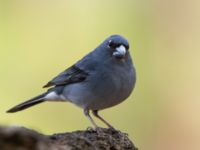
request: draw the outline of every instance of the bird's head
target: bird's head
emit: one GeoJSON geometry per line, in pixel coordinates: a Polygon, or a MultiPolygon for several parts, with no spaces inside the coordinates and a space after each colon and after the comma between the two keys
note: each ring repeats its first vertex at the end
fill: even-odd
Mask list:
{"type": "Polygon", "coordinates": [[[128,53],[129,48],[129,44],[128,40],[123,37],[119,35],[113,35],[111,36],[105,40],[104,44],[105,44],[107,48],[106,48],[112,56],[118,59],[122,59],[125,58],[125,57],[128,53]]]}

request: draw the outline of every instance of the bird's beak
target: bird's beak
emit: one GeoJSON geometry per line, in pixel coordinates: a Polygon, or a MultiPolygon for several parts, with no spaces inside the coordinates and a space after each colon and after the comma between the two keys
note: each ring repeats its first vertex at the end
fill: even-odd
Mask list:
{"type": "Polygon", "coordinates": [[[123,45],[119,45],[121,46],[117,47],[113,53],[113,57],[114,56],[118,58],[122,58],[126,55],[126,51],[127,51],[125,47],[123,45]]]}

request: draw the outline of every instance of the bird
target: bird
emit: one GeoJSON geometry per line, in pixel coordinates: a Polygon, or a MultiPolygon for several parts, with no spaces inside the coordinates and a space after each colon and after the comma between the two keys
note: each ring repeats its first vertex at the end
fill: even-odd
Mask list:
{"type": "Polygon", "coordinates": [[[93,116],[98,118],[110,128],[114,128],[111,124],[107,122],[104,118],[100,116],[98,112],[105,109],[116,105],[122,102],[128,98],[132,92],[135,86],[136,80],[136,72],[133,61],[131,57],[129,48],[129,44],[128,40],[124,37],[116,34],[117,35],[112,35],[107,38],[98,46],[96,48],[74,64],[59,74],[42,87],[44,88],[48,88],[45,92],[24,102],[13,107],[6,112],[8,113],[12,113],[20,111],[43,102],[50,102],[55,101],[69,102],[74,104],[83,109],[84,114],[91,122],[95,128],[99,128],[99,127],[91,116],[92,111],[93,116]]]}

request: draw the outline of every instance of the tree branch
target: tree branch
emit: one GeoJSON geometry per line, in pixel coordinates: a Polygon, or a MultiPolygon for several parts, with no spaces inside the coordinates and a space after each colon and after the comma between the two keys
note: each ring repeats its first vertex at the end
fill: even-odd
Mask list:
{"type": "Polygon", "coordinates": [[[1,125],[0,130],[0,149],[3,150],[137,150],[137,149],[127,136],[127,134],[121,132],[113,129],[98,128],[98,130],[88,129],[84,131],[77,131],[64,133],[60,133],[52,135],[44,135],[33,130],[21,127],[2,127],[1,125]]]}

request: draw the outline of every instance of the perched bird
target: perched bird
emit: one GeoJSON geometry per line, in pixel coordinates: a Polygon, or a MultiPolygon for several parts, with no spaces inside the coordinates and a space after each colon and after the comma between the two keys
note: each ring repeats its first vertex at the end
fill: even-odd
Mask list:
{"type": "Polygon", "coordinates": [[[100,116],[99,117],[98,111],[107,108],[111,107],[120,103],[126,99],[131,93],[135,85],[136,80],[136,76],[135,69],[133,65],[129,50],[129,42],[123,37],[119,35],[112,35],[104,41],[99,46],[76,63],[61,73],[46,84],[43,88],[49,88],[46,92],[20,104],[8,110],[9,113],[23,110],[40,103],[48,101],[57,101],[70,102],[82,108],[85,114],[96,128],[98,127],[90,115],[90,111],[92,111],[93,115],[105,123],[108,127],[113,128],[111,125],[100,116]]]}

